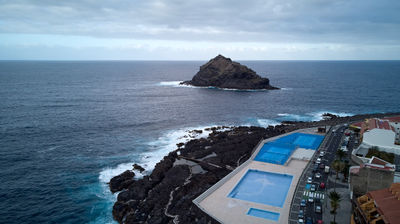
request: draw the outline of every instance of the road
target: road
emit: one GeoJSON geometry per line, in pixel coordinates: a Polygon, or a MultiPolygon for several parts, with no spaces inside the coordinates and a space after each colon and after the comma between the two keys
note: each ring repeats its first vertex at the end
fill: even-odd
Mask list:
{"type": "MultiPolygon", "coordinates": [[[[326,194],[326,190],[334,187],[334,183],[327,180],[329,175],[330,174],[326,174],[322,168],[318,168],[318,171],[313,172],[314,165],[319,157],[320,152],[324,151],[325,155],[321,157],[321,164],[327,165],[331,167],[331,163],[336,159],[336,153],[341,143],[344,136],[344,130],[347,128],[343,125],[333,127],[331,132],[327,133],[324,146],[320,147],[320,148],[316,155],[310,163],[311,163],[304,172],[301,178],[298,186],[298,190],[296,193],[296,197],[293,202],[290,217],[290,223],[298,223],[293,220],[298,220],[299,209],[304,211],[305,216],[304,221],[305,222],[307,217],[311,217],[313,223],[317,223],[317,220],[322,220],[322,213],[316,213],[315,210],[316,206],[321,206],[323,212],[330,212],[325,210],[326,206],[325,201],[329,201],[326,194]],[[301,199],[309,199],[311,195],[315,202],[307,202],[305,207],[301,207],[299,206],[301,199]],[[310,188],[311,184],[307,183],[307,178],[312,176],[312,184],[316,184],[316,191],[311,193],[310,188]],[[320,186],[321,181],[326,184],[326,188],[322,189],[321,190],[320,186]],[[316,179],[315,175],[316,173],[320,173],[321,177],[316,179]]],[[[332,169],[329,170],[332,172],[332,169]]],[[[351,152],[349,149],[349,153],[351,152]]]]}

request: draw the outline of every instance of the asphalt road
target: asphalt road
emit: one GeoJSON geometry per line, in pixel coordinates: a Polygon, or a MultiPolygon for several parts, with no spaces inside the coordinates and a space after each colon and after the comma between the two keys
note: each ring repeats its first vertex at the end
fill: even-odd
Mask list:
{"type": "MultiPolygon", "coordinates": [[[[319,156],[315,156],[313,161],[310,162],[314,164],[312,164],[305,173],[303,178],[308,179],[306,178],[310,177],[314,178],[312,184],[315,184],[317,187],[315,192],[311,192],[314,194],[316,193],[321,198],[318,202],[314,197],[314,202],[307,202],[306,206],[300,209],[304,210],[305,217],[304,220],[305,222],[307,217],[312,217],[313,223],[317,223],[317,220],[322,220],[322,213],[316,213],[315,210],[316,206],[321,206],[323,212],[328,212],[330,211],[325,211],[324,200],[329,200],[326,194],[326,190],[334,187],[332,182],[328,183],[328,179],[329,173],[327,175],[324,171],[324,169],[318,168],[317,172],[313,172],[313,168],[316,161],[319,156]],[[321,181],[325,183],[326,187],[325,189],[320,189],[320,185],[321,181]],[[320,173],[321,177],[316,179],[315,175],[316,173],[320,173]]],[[[344,133],[343,133],[346,128],[344,125],[339,126],[332,129],[336,131],[329,134],[328,133],[326,147],[321,149],[321,151],[325,151],[325,155],[321,159],[321,164],[327,165],[331,167],[331,163],[336,159],[336,154],[337,150],[340,146],[344,133]]],[[[308,198],[309,191],[307,184],[303,192],[303,198],[308,198]]],[[[333,170],[330,167],[330,172],[333,170]]]]}

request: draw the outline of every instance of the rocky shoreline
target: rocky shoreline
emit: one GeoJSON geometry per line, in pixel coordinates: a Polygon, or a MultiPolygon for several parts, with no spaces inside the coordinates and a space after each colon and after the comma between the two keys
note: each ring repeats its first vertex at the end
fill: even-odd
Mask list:
{"type": "MultiPolygon", "coordinates": [[[[113,193],[120,192],[113,208],[113,217],[120,223],[218,223],[194,205],[191,201],[221,179],[249,158],[254,148],[260,140],[278,135],[298,129],[327,125],[334,125],[359,121],[372,117],[380,117],[396,115],[400,113],[387,113],[385,114],[367,114],[348,117],[332,117],[328,120],[313,122],[295,122],[289,121],[275,127],[271,126],[267,128],[255,127],[232,127],[228,130],[224,127],[218,127],[210,128],[212,132],[207,138],[193,140],[186,143],[177,144],[177,150],[171,152],[158,163],[151,174],[137,180],[133,178],[135,174],[130,169],[110,180],[110,189],[113,193]]],[[[135,164],[133,169],[143,172],[141,167],[135,164]]]]}

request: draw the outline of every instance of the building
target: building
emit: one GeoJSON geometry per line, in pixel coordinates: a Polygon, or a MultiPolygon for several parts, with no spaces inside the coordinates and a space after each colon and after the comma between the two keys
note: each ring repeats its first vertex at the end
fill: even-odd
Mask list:
{"type": "Polygon", "coordinates": [[[400,155],[400,116],[396,117],[376,118],[366,119],[365,121],[352,124],[350,127],[354,129],[358,129],[360,135],[361,143],[355,151],[356,154],[365,156],[369,148],[374,147],[378,147],[380,151],[383,151],[400,155]]]}
{"type": "Polygon", "coordinates": [[[359,197],[352,201],[353,209],[353,213],[351,223],[364,224],[400,224],[400,183],[394,183],[388,188],[382,189],[369,192],[359,197]]]}
{"type": "Polygon", "coordinates": [[[395,165],[388,162],[379,158],[373,156],[368,162],[364,163],[359,166],[352,166],[349,171],[350,193],[351,198],[354,198],[367,193],[367,192],[390,187],[393,182],[394,178],[395,170],[395,165]]]}

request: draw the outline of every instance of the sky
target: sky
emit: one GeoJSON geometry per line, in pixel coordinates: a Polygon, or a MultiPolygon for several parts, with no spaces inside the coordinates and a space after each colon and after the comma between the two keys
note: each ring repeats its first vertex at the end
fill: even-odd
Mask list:
{"type": "Polygon", "coordinates": [[[400,0],[306,0],[203,0],[199,1],[185,0],[64,0],[0,0],[0,60],[206,60],[220,54],[238,60],[400,60],[400,0]]]}

